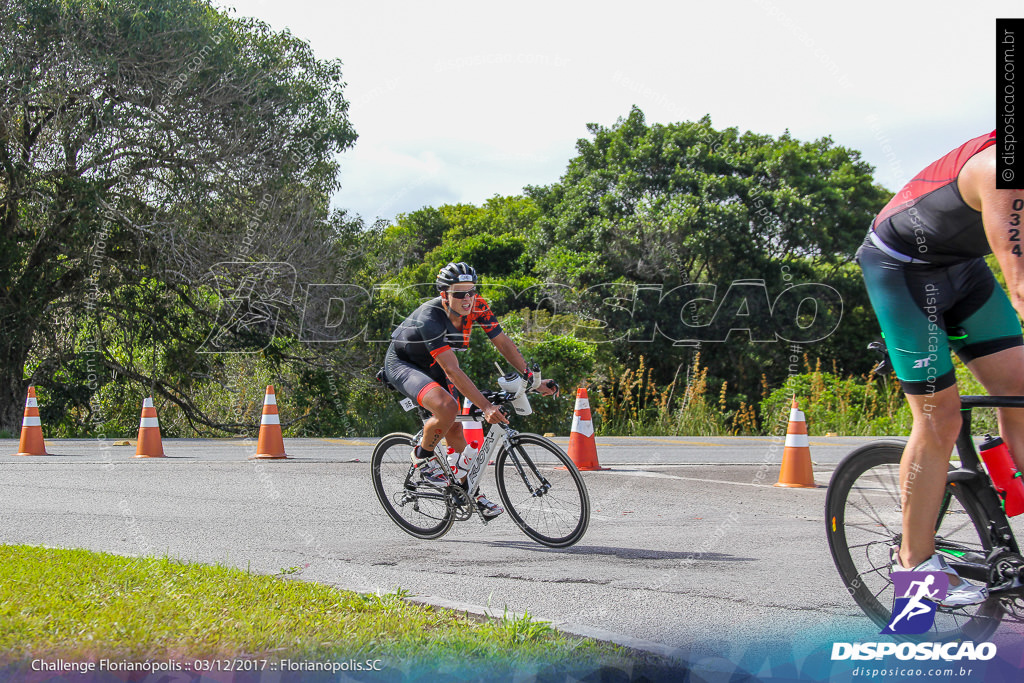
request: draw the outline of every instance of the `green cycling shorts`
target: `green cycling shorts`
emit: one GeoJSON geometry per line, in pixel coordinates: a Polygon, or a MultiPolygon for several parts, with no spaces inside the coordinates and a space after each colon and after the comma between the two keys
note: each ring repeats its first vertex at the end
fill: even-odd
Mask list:
{"type": "Polygon", "coordinates": [[[1017,314],[983,258],[976,258],[958,264],[942,266],[901,261],[866,240],[857,253],[856,259],[861,268],[869,297],[882,331],[895,372],[907,394],[931,394],[956,384],[950,353],[952,349],[965,362],[1009,348],[1024,345],[1021,325],[1017,314]]]}

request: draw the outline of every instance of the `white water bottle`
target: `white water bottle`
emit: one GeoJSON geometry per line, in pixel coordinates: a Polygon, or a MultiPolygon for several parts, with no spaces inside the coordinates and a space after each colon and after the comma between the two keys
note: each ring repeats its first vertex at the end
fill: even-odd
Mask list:
{"type": "Polygon", "coordinates": [[[461,454],[455,452],[451,448],[448,457],[453,474],[456,480],[462,479],[468,475],[474,460],[479,452],[479,441],[473,440],[467,446],[461,454]]]}
{"type": "Polygon", "coordinates": [[[501,388],[508,393],[513,395],[514,397],[511,403],[517,415],[523,416],[530,415],[532,411],[526,392],[525,380],[517,373],[513,371],[508,374],[498,378],[498,383],[501,388]]]}

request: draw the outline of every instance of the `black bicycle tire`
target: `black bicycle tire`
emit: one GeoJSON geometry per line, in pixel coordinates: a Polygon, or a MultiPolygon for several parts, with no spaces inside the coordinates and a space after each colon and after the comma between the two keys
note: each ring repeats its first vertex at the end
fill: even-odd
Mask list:
{"type": "Polygon", "coordinates": [[[450,530],[454,522],[454,515],[450,502],[446,498],[445,509],[445,516],[439,520],[437,524],[430,526],[421,526],[410,521],[395,508],[391,500],[389,491],[382,480],[381,467],[383,456],[391,448],[397,445],[411,449],[415,444],[413,435],[405,433],[391,433],[381,438],[375,446],[371,460],[371,476],[373,487],[378,499],[388,516],[403,530],[414,537],[426,540],[438,539],[450,530]]]}
{"type": "MultiPolygon", "coordinates": [[[[590,519],[590,500],[586,485],[582,476],[570,458],[555,444],[542,436],[524,433],[513,436],[495,459],[495,472],[498,494],[509,516],[524,533],[532,539],[546,546],[554,548],[565,548],[577,543],[586,533],[590,519]],[[508,492],[504,475],[506,462],[509,458],[509,449],[521,445],[536,445],[549,452],[560,464],[559,473],[562,467],[574,485],[579,504],[579,515],[574,526],[570,532],[560,536],[552,536],[534,527],[513,501],[508,492]]],[[[522,482],[514,466],[510,466],[509,475],[522,486],[522,482]]],[[[530,458],[520,447],[520,457],[530,458]]],[[[533,499],[539,501],[544,496],[533,499]]]]}
{"type": "MultiPolygon", "coordinates": [[[[854,557],[848,538],[847,510],[851,506],[850,493],[856,483],[867,473],[880,467],[887,467],[888,478],[896,473],[905,443],[884,441],[867,444],[848,455],[834,471],[826,496],[826,533],[832,558],[847,590],[867,616],[882,628],[891,620],[892,589],[888,577],[888,566],[866,560],[875,551],[887,551],[888,545],[896,544],[901,535],[892,531],[867,497],[852,504],[859,514],[870,508],[877,513],[878,530],[867,532],[878,536],[878,541],[857,545],[859,555],[862,545],[865,562],[873,567],[870,571],[862,571],[854,557]],[[878,598],[884,595],[888,597],[887,602],[878,598]],[[880,546],[872,550],[867,548],[871,545],[880,546]]],[[[966,611],[944,610],[936,618],[943,623],[963,621],[952,628],[932,631],[918,635],[897,636],[909,640],[954,640],[961,638],[982,641],[998,627],[1003,611],[997,598],[990,598],[970,617],[966,611]]],[[[947,486],[941,513],[935,524],[940,537],[944,522],[954,499],[967,515],[980,546],[987,550],[992,547],[986,531],[987,523],[983,508],[971,491],[961,486],[947,486]]],[[[878,499],[899,495],[897,480],[895,492],[888,491],[878,499]]],[[[869,478],[865,478],[865,490],[878,490],[878,484],[866,485],[869,478]]]]}

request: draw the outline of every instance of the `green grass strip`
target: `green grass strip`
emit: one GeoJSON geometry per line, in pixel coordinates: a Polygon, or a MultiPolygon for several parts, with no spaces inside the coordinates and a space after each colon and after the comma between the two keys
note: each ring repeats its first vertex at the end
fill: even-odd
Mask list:
{"type": "Polygon", "coordinates": [[[255,574],[229,567],[191,564],[170,559],[130,558],[75,549],[56,549],[0,544],[0,657],[8,663],[42,657],[82,660],[103,658],[130,661],[235,657],[300,658],[331,661],[380,658],[395,665],[436,667],[441,662],[497,664],[500,668],[557,663],[568,664],[621,659],[627,651],[612,645],[567,636],[528,616],[476,623],[452,611],[412,605],[402,599],[402,592],[369,596],[313,583],[255,574]]]}

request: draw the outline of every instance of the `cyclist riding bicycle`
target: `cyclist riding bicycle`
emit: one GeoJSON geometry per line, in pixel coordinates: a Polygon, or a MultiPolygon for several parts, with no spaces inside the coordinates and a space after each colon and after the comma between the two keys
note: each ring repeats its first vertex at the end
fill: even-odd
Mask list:
{"type": "MultiPolygon", "coordinates": [[[[877,216],[856,256],[894,368],[912,410],[913,426],[899,465],[903,530],[901,547],[892,550],[892,570],[942,571],[950,577],[949,594],[942,604],[951,606],[981,603],[987,596],[987,589],[960,578],[935,551],[934,534],[945,488],[949,457],[961,426],[960,401],[949,351],[954,350],[991,395],[1024,395],[1024,341],[1018,314],[1024,315],[1024,263],[1021,220],[1024,215],[1024,191],[996,189],[996,131],[965,143],[928,166],[902,189],[877,216]],[[1009,297],[998,284],[983,256],[994,253],[1006,280],[1009,297]]],[[[1024,409],[998,409],[999,427],[1019,469],[1024,470],[1024,409]]]]}
{"type": "MultiPolygon", "coordinates": [[[[461,423],[455,422],[459,407],[458,394],[463,395],[480,408],[487,423],[509,423],[500,409],[488,401],[460,367],[455,351],[467,350],[473,325],[478,323],[500,353],[525,378],[527,387],[544,395],[556,394],[557,386],[550,380],[542,381],[540,372],[531,372],[514,342],[506,335],[484,299],[478,295],[476,270],[464,262],[452,262],[440,269],[435,284],[440,296],[421,305],[393,332],[384,367],[386,379],[400,392],[430,412],[431,416],[424,424],[422,440],[410,456],[420,473],[421,481],[434,486],[444,486],[449,483],[441,467],[431,457],[443,436],[450,448],[461,453],[467,446],[461,423]]],[[[492,519],[505,511],[480,493],[475,501],[484,519],[492,519]]]]}

